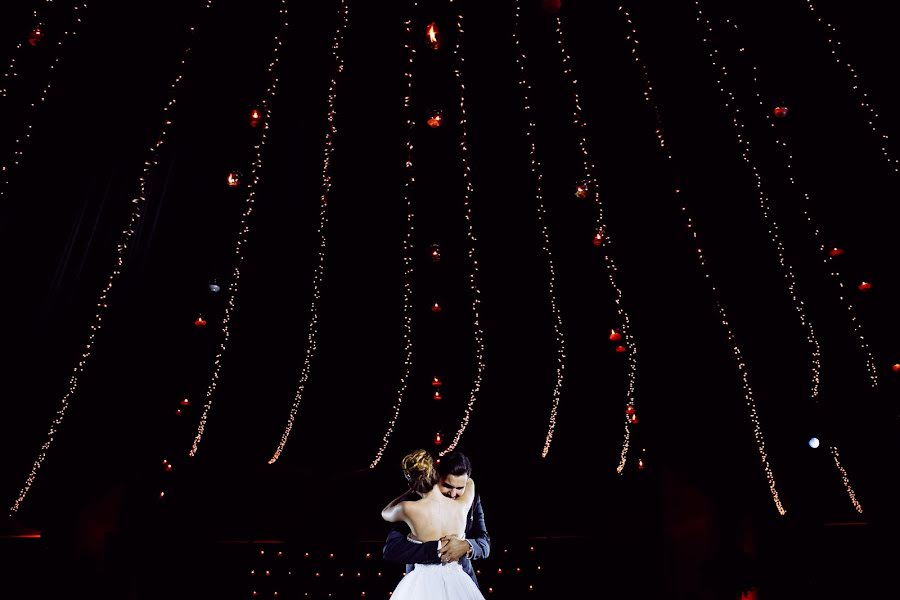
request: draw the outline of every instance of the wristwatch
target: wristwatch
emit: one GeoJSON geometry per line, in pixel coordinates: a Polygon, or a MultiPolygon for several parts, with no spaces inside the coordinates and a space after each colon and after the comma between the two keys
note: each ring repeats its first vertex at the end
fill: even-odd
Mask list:
{"type": "Polygon", "coordinates": [[[467,539],[466,541],[469,546],[469,550],[466,552],[465,556],[466,558],[471,560],[473,557],[474,551],[474,547],[471,542],[470,543],[467,539]]]}

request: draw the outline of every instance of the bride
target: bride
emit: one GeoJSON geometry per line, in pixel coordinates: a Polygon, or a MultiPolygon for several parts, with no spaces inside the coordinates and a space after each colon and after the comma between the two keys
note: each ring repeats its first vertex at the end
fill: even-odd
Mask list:
{"type": "MultiPolygon", "coordinates": [[[[411,487],[409,491],[391,501],[382,511],[382,517],[389,522],[404,521],[411,529],[408,539],[413,542],[423,543],[451,536],[465,538],[466,516],[475,498],[474,481],[469,477],[463,493],[455,498],[450,498],[443,495],[438,485],[439,478],[430,455],[425,450],[418,450],[406,456],[403,461],[403,469],[411,487]],[[409,492],[416,492],[422,500],[412,501],[402,499],[409,498],[409,492]]],[[[484,600],[475,582],[464,572],[459,561],[440,564],[419,564],[401,580],[391,596],[391,600],[484,600]]]]}

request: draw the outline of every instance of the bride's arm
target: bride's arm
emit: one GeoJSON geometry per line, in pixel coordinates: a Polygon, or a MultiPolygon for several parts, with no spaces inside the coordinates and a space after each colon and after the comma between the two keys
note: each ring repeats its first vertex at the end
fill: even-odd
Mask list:
{"type": "Polygon", "coordinates": [[[392,522],[405,521],[405,512],[404,507],[405,503],[404,498],[407,498],[409,492],[407,491],[391,501],[381,512],[382,517],[385,521],[392,522]]]}

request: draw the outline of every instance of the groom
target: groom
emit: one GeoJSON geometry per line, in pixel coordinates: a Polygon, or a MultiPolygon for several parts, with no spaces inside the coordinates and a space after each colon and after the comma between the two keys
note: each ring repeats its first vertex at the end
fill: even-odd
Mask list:
{"type": "MultiPolygon", "coordinates": [[[[415,564],[431,564],[459,561],[465,572],[478,584],[471,560],[487,558],[490,552],[490,539],[486,527],[480,497],[477,492],[467,517],[465,540],[452,535],[442,538],[439,545],[437,541],[421,543],[410,542],[406,537],[410,532],[409,526],[402,522],[396,524],[387,537],[383,552],[384,559],[392,562],[406,563],[406,573],[412,572],[415,564]]],[[[455,498],[463,493],[471,473],[471,465],[469,459],[460,452],[452,452],[443,457],[436,466],[440,479],[438,484],[442,493],[449,498],[455,498]]],[[[404,500],[419,500],[420,496],[411,492],[404,500]]]]}

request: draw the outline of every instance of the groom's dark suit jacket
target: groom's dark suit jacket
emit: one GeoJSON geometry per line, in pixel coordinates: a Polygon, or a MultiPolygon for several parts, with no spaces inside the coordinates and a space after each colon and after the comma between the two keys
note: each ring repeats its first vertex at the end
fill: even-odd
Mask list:
{"type": "MultiPolygon", "coordinates": [[[[401,522],[396,524],[389,534],[384,545],[383,558],[388,561],[407,564],[406,569],[407,573],[413,570],[415,564],[436,564],[441,562],[438,553],[438,542],[434,541],[422,543],[414,543],[407,539],[410,529],[406,523],[401,522]]],[[[467,517],[465,536],[473,548],[473,560],[487,558],[490,552],[490,538],[486,528],[480,496],[477,494],[467,517]]],[[[478,582],[470,560],[464,557],[460,561],[461,566],[477,585],[478,582]]],[[[418,495],[410,494],[402,500],[419,500],[418,495]]]]}

